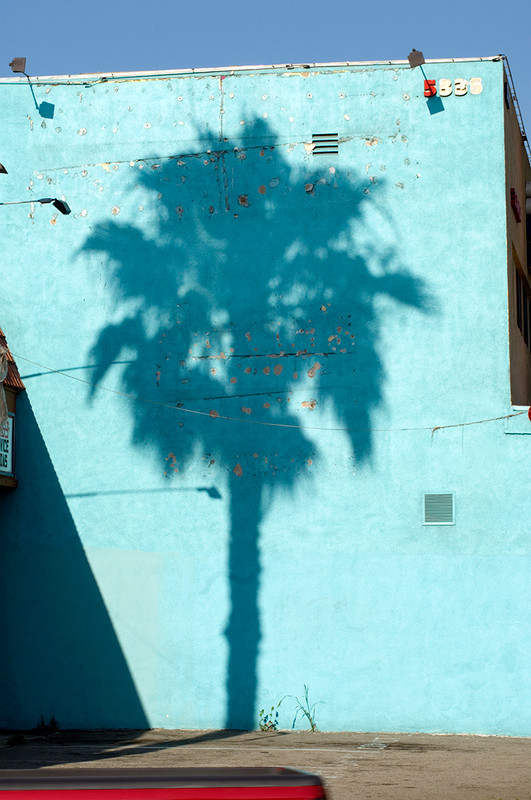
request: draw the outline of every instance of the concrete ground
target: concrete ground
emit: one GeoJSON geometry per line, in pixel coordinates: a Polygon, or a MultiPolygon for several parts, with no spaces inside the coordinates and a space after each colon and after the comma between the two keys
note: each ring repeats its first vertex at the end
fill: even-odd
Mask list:
{"type": "Polygon", "coordinates": [[[456,735],[286,732],[182,731],[152,730],[143,732],[127,731],[58,732],[46,738],[28,734],[24,743],[9,746],[7,735],[0,737],[0,769],[59,767],[99,767],[256,766],[290,766],[321,774],[330,800],[392,800],[531,800],[531,738],[522,738],[456,735]]]}

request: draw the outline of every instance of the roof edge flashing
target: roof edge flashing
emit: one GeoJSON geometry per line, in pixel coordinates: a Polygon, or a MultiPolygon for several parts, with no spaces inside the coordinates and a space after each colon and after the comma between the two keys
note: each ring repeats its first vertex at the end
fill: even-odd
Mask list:
{"type": "MultiPolygon", "coordinates": [[[[401,67],[411,69],[408,60],[372,61],[316,62],[258,65],[190,68],[182,69],[127,72],[107,72],[36,76],[30,76],[31,82],[84,82],[93,81],[98,82],[109,80],[143,78],[164,78],[202,74],[227,74],[247,71],[294,70],[337,68],[351,68],[377,66],[388,67],[401,67]]],[[[502,60],[502,55],[495,56],[439,59],[426,59],[425,64],[476,62],[493,61],[502,60]]],[[[0,77],[0,83],[22,83],[27,84],[27,77],[15,76],[0,77]]]]}

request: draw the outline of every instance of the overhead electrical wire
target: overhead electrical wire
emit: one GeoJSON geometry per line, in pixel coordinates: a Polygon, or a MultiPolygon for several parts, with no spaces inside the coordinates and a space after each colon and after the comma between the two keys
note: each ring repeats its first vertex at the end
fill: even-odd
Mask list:
{"type": "MultiPolygon", "coordinates": [[[[437,431],[442,429],[463,427],[508,419],[528,414],[531,420],[531,409],[519,411],[504,415],[459,423],[452,423],[443,425],[394,428],[357,428],[341,426],[336,427],[303,425],[255,420],[224,415],[217,412],[203,411],[187,408],[180,404],[172,404],[141,397],[68,374],[64,371],[52,368],[11,351],[13,356],[46,371],[51,374],[55,374],[124,398],[136,402],[140,402],[176,411],[210,418],[270,427],[288,428],[305,430],[359,432],[396,432],[419,431],[431,431],[432,435],[437,431]]],[[[226,399],[231,399],[229,394],[226,399]]]]}

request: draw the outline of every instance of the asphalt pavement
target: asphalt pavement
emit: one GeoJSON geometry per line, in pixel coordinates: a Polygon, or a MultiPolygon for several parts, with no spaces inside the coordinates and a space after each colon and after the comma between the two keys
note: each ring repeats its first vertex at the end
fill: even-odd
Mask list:
{"type": "Polygon", "coordinates": [[[453,735],[386,733],[332,733],[288,731],[265,732],[157,730],[146,731],[60,731],[47,737],[31,734],[10,738],[8,734],[0,736],[0,769],[72,767],[288,766],[318,773],[324,780],[329,800],[497,800],[531,800],[531,738],[453,735]]]}

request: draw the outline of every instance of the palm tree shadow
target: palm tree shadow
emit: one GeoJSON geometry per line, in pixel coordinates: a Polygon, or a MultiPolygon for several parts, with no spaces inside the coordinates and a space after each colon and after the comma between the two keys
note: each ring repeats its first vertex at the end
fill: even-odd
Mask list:
{"type": "MultiPolygon", "coordinates": [[[[368,195],[364,181],[309,155],[298,166],[262,120],[255,120],[249,142],[203,139],[202,153],[179,153],[163,163],[146,161],[140,180],[151,215],[148,225],[105,222],[84,242],[83,251],[104,253],[117,318],[101,329],[91,353],[95,363],[92,395],[125,348],[133,355],[123,374],[123,391],[145,400],[132,405],[132,439],[137,445],[149,438],[164,458],[171,439],[176,469],[187,468],[201,448],[215,467],[229,475],[230,497],[229,570],[231,609],[225,632],[228,645],[226,728],[249,729],[256,726],[257,655],[261,636],[258,597],[260,582],[259,537],[266,488],[289,490],[319,456],[307,427],[323,426],[332,413],[335,426],[343,429],[358,463],[371,459],[371,415],[381,404],[385,373],[377,348],[380,324],[375,301],[380,296],[425,311],[430,306],[421,284],[406,271],[396,247],[380,244],[376,222],[372,249],[358,247],[356,225],[365,224],[383,182],[368,195]]],[[[378,225],[393,226],[379,214],[378,225]]]]}

